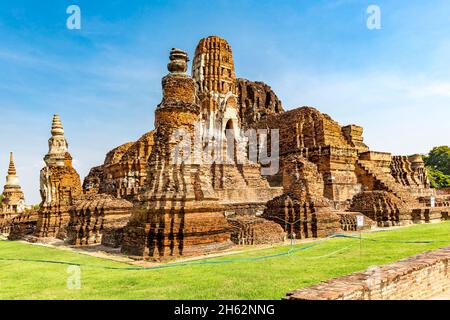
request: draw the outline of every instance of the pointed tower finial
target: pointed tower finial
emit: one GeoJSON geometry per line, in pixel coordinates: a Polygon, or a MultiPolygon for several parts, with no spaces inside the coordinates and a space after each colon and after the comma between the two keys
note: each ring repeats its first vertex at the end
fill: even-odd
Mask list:
{"type": "Polygon", "coordinates": [[[8,175],[16,175],[16,170],[14,162],[13,152],[10,152],[10,161],[8,171],[8,175]]]}
{"type": "Polygon", "coordinates": [[[44,158],[44,160],[48,166],[64,166],[64,162],[68,154],[68,144],[66,140],[64,135],[64,131],[61,120],[60,116],[58,114],[54,114],[52,121],[51,132],[51,136],[48,142],[49,150],[47,154],[44,158]]]}
{"type": "Polygon", "coordinates": [[[6,180],[6,186],[18,187],[19,185],[19,180],[17,176],[16,168],[15,167],[13,154],[11,151],[10,156],[10,161],[8,170],[8,174],[6,180]]]}
{"type": "Polygon", "coordinates": [[[171,75],[179,75],[186,76],[187,67],[187,63],[189,60],[188,56],[186,52],[180,49],[174,48],[170,51],[170,58],[169,56],[170,61],[167,66],[168,69],[171,75]]]}
{"type": "Polygon", "coordinates": [[[52,136],[62,136],[64,135],[64,131],[61,120],[60,116],[58,114],[54,114],[52,122],[52,128],[51,130],[52,136]]]}
{"type": "Polygon", "coordinates": [[[12,213],[22,213],[25,209],[24,195],[21,189],[20,185],[19,180],[16,174],[16,169],[14,163],[14,157],[12,151],[10,154],[10,162],[8,172],[6,179],[6,183],[4,187],[3,194],[3,200],[0,209],[0,211],[3,210],[3,212],[12,213]]]}

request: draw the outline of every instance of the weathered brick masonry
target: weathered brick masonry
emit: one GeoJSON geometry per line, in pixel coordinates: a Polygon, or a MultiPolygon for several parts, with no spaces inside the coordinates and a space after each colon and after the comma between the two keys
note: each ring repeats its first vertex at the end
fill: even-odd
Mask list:
{"type": "Polygon", "coordinates": [[[369,268],[368,270],[329,280],[313,286],[306,288],[289,292],[284,299],[289,300],[414,300],[425,299],[432,297],[450,289],[450,269],[449,265],[450,257],[450,247],[445,247],[440,249],[413,256],[394,263],[384,265],[379,267],[369,268]]]}

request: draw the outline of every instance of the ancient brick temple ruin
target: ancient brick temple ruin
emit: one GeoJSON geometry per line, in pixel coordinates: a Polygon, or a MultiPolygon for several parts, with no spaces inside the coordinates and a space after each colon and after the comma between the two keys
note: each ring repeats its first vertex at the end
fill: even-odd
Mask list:
{"type": "MultiPolygon", "coordinates": [[[[51,130],[51,137],[48,144],[50,149],[44,159],[46,166],[41,170],[40,179],[40,186],[42,200],[38,216],[35,236],[39,239],[52,238],[59,238],[72,245],[79,245],[100,244],[105,240],[111,247],[117,247],[117,241],[108,239],[107,235],[112,226],[122,226],[126,224],[130,215],[132,204],[124,199],[115,198],[107,194],[92,194],[92,192],[83,192],[80,177],[72,165],[72,158],[68,150],[68,143],[65,137],[63,127],[59,115],[54,115],[51,130]]],[[[112,230],[114,236],[116,231],[112,230]]]]}
{"type": "Polygon", "coordinates": [[[200,41],[195,51],[191,75],[187,73],[189,58],[185,51],[173,48],[170,53],[167,75],[162,78],[162,100],[156,108],[154,129],[144,134],[137,141],[123,144],[108,153],[103,164],[92,169],[82,185],[78,174],[73,167],[60,117],[54,115],[48,153],[44,158],[46,165],[41,172],[41,189],[42,201],[37,218],[35,236],[37,240],[56,237],[76,246],[97,245],[120,248],[122,253],[134,257],[159,259],[208,253],[241,244],[258,244],[282,242],[287,238],[324,237],[342,230],[356,230],[356,216],[364,214],[367,225],[388,226],[435,221],[449,218],[449,195],[445,192],[438,193],[429,187],[426,171],[421,156],[398,156],[370,150],[363,140],[363,129],[355,125],[342,126],[328,116],[311,107],[303,107],[284,111],[280,99],[266,83],[236,78],[231,46],[222,38],[211,36],[200,41]]]}
{"type": "Polygon", "coordinates": [[[6,183],[3,190],[1,203],[0,204],[0,234],[8,234],[6,235],[14,234],[19,221],[23,223],[23,227],[27,228],[30,220],[34,217],[25,205],[25,198],[20,185],[15,166],[13,154],[11,151],[10,156],[10,160],[6,179],[6,183]]]}

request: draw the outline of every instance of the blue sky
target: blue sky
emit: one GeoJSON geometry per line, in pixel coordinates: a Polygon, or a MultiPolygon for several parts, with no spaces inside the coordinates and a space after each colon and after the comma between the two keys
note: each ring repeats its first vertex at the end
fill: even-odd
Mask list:
{"type": "Polygon", "coordinates": [[[153,113],[161,98],[160,81],[165,73],[170,48],[178,47],[188,51],[192,58],[198,39],[210,35],[218,35],[228,40],[232,47],[238,76],[268,83],[275,90],[286,109],[307,105],[313,106],[328,114],[343,125],[353,123],[363,125],[365,141],[374,150],[401,154],[424,153],[434,146],[449,144],[450,92],[450,0],[419,1],[415,0],[366,1],[348,0],[325,1],[277,0],[167,1],[117,0],[103,1],[81,0],[26,1],[22,0],[1,0],[0,5],[0,136],[0,176],[6,176],[8,151],[15,151],[17,168],[28,203],[39,203],[39,173],[47,147],[50,123],[53,113],[61,114],[75,167],[83,178],[91,167],[102,163],[107,150],[128,141],[133,141],[153,128],[153,113]],[[81,6],[82,30],[67,30],[66,25],[66,8],[73,4],[81,6]],[[367,8],[371,3],[381,7],[381,30],[370,30],[366,28],[367,8]]]}

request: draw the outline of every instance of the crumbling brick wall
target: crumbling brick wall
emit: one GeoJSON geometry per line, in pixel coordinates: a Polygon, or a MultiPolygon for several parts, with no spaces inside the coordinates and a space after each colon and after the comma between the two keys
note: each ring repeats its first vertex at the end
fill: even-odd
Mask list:
{"type": "Polygon", "coordinates": [[[362,272],[358,272],[345,276],[332,279],[310,287],[289,292],[284,299],[289,300],[414,300],[425,299],[432,297],[450,289],[450,247],[444,248],[424,253],[389,264],[378,267],[374,267],[362,272]]]}
{"type": "Polygon", "coordinates": [[[286,234],[281,226],[277,223],[261,218],[252,216],[236,215],[227,219],[230,225],[231,235],[231,239],[235,244],[242,245],[251,245],[266,244],[279,243],[285,241],[286,234]]]}
{"type": "MultiPolygon", "coordinates": [[[[67,229],[67,242],[72,245],[85,245],[98,244],[102,243],[102,239],[105,228],[123,228],[126,224],[131,214],[132,204],[124,199],[116,199],[109,195],[97,195],[93,196],[85,196],[76,201],[70,209],[70,220],[67,229]]],[[[116,243],[122,240],[117,239],[116,243]]]]}
{"type": "Polygon", "coordinates": [[[35,232],[36,228],[38,215],[37,211],[32,210],[28,210],[23,213],[12,219],[10,226],[10,231],[8,236],[8,240],[16,240],[23,239],[28,236],[32,236],[35,232]]]}
{"type": "Polygon", "coordinates": [[[378,226],[392,226],[411,223],[412,221],[411,211],[406,203],[392,194],[386,191],[365,191],[358,194],[352,199],[351,210],[355,212],[360,212],[377,223],[378,226]]]}
{"type": "Polygon", "coordinates": [[[27,235],[31,235],[35,232],[37,220],[37,211],[33,210],[27,210],[22,213],[11,214],[13,213],[6,213],[0,214],[0,234],[7,235],[9,240],[16,240],[21,238],[27,235]]]}
{"type": "Polygon", "coordinates": [[[289,237],[304,238],[328,236],[340,230],[340,219],[331,205],[331,201],[324,197],[324,185],[322,177],[318,171],[316,165],[299,155],[291,154],[283,159],[283,184],[284,194],[273,199],[267,203],[267,208],[264,212],[263,217],[272,221],[279,223],[287,233],[289,237]]]}
{"type": "Polygon", "coordinates": [[[135,142],[126,143],[110,151],[105,158],[103,165],[92,168],[89,174],[85,179],[83,185],[83,189],[86,194],[91,194],[106,193],[116,197],[134,201],[144,185],[147,177],[147,162],[153,146],[153,137],[154,131],[150,131],[142,136],[135,142]]]}
{"type": "Polygon", "coordinates": [[[357,212],[339,212],[338,215],[340,217],[340,221],[341,229],[344,231],[354,231],[370,229],[374,227],[378,224],[371,219],[364,215],[363,226],[358,226],[357,223],[357,216],[361,216],[361,213],[357,212]]]}
{"type": "Polygon", "coordinates": [[[270,115],[283,113],[282,104],[270,86],[262,82],[255,82],[245,79],[238,79],[237,81],[238,93],[239,113],[242,123],[242,127],[246,128],[251,127],[254,123],[264,119],[270,115]]]}

